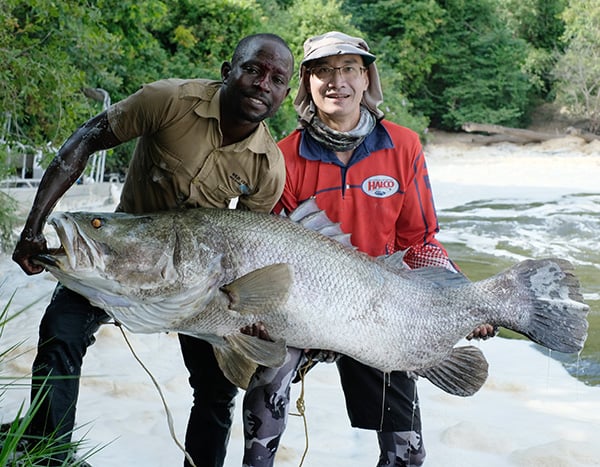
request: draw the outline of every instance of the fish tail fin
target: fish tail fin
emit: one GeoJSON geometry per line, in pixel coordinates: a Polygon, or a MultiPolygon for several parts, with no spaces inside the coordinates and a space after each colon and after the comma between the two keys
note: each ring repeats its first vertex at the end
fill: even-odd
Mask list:
{"type": "Polygon", "coordinates": [[[565,353],[575,353],[582,350],[587,335],[588,323],[586,318],[590,307],[583,302],[578,279],[573,273],[573,266],[568,261],[556,259],[524,260],[523,261],[490,279],[494,284],[494,292],[511,312],[504,315],[496,324],[522,334],[539,344],[552,350],[565,353]]]}

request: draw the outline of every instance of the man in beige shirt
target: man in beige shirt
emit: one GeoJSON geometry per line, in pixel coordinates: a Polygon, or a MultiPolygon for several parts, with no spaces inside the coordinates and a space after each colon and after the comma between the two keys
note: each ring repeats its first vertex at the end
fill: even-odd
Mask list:
{"type": "MultiPolygon", "coordinates": [[[[293,57],[286,43],[273,34],[258,34],[242,39],[235,49],[231,62],[224,62],[221,68],[221,81],[168,79],[145,85],[137,92],[86,122],[65,142],[43,176],[31,210],[12,257],[28,275],[37,274],[43,270],[31,260],[48,249],[42,230],[48,216],[60,198],[81,175],[91,154],[138,138],[117,210],[134,213],[183,208],[204,207],[227,208],[232,199],[237,198],[239,208],[269,213],[282,193],[285,175],[283,158],[263,121],[276,112],[289,92],[289,83],[293,70],[293,57]]],[[[48,394],[29,426],[27,435],[33,440],[43,437],[60,437],[59,443],[69,443],[74,425],[82,360],[89,346],[95,341],[94,334],[108,318],[105,312],[92,306],[86,299],[59,284],[41,322],[38,349],[33,366],[32,401],[37,396],[43,381],[48,394]]],[[[194,392],[194,400],[186,435],[186,449],[198,467],[223,466],[237,388],[226,379],[218,367],[210,345],[196,338],[180,336],[183,357],[190,374],[189,380],[194,392]]],[[[58,453],[47,460],[47,465],[62,465],[68,453],[58,453]]]]}

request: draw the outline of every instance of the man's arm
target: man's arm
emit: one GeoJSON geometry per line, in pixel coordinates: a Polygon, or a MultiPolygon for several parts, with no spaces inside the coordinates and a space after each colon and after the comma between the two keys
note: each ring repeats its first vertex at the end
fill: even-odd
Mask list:
{"type": "Polygon", "coordinates": [[[44,173],[37,191],[35,198],[19,240],[14,251],[12,257],[28,275],[40,273],[44,268],[31,262],[31,258],[47,250],[46,242],[43,232],[45,222],[58,201],[80,176],[84,170],[90,155],[99,150],[111,148],[120,143],[110,128],[106,112],[102,112],[85,123],[72,134],[63,145],[44,173]]]}
{"type": "Polygon", "coordinates": [[[403,258],[411,269],[430,266],[443,267],[456,271],[455,265],[451,262],[445,249],[435,237],[439,229],[437,215],[434,204],[425,157],[420,147],[419,152],[410,165],[413,174],[412,179],[406,187],[402,209],[396,223],[395,251],[408,250],[403,258]]]}

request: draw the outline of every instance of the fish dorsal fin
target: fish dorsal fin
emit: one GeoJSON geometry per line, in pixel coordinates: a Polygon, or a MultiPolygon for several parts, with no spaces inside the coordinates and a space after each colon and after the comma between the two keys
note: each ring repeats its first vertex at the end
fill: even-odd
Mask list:
{"type": "Polygon", "coordinates": [[[276,368],[280,366],[285,362],[286,352],[286,346],[284,340],[278,340],[274,342],[265,340],[238,332],[224,337],[226,345],[213,347],[216,358],[221,369],[226,377],[234,384],[243,389],[247,389],[248,384],[258,365],[276,368]]]}
{"type": "Polygon", "coordinates": [[[230,303],[229,308],[237,311],[241,313],[254,313],[267,312],[281,307],[287,301],[293,280],[293,271],[291,265],[284,263],[277,263],[253,271],[237,279],[231,283],[221,287],[220,290],[228,295],[230,303]]]}
{"type": "Polygon", "coordinates": [[[409,275],[414,278],[425,280],[439,287],[448,288],[457,288],[471,283],[469,279],[463,274],[459,272],[455,272],[442,267],[425,267],[402,272],[409,275]]]}
{"type": "Polygon", "coordinates": [[[465,397],[473,395],[482,387],[486,380],[488,375],[488,364],[482,352],[477,347],[471,346],[465,346],[452,349],[451,355],[441,363],[435,367],[416,371],[416,374],[425,378],[438,387],[450,394],[465,397]]]}
{"type": "Polygon", "coordinates": [[[311,198],[298,205],[296,209],[290,213],[289,218],[292,221],[300,224],[306,228],[312,230],[335,240],[348,248],[355,249],[351,242],[351,235],[343,232],[339,224],[332,221],[325,212],[318,207],[315,198],[311,198]]]}
{"type": "Polygon", "coordinates": [[[398,251],[390,255],[386,255],[380,256],[376,258],[377,262],[381,263],[390,269],[398,271],[406,270],[410,269],[408,265],[404,262],[404,257],[408,249],[404,250],[398,251]]]}
{"type": "Polygon", "coordinates": [[[299,222],[308,215],[321,211],[321,210],[318,206],[314,197],[312,197],[307,200],[299,204],[289,215],[289,219],[295,222],[299,222]]]}

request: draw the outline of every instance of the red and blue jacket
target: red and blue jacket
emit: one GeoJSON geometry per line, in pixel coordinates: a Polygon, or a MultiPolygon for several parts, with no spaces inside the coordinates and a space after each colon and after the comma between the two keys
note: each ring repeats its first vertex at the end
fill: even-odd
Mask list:
{"type": "Polygon", "coordinates": [[[275,208],[275,212],[290,212],[307,199],[315,197],[318,206],[325,211],[332,221],[339,222],[343,231],[351,234],[351,243],[360,250],[372,256],[386,255],[401,250],[407,250],[404,259],[409,267],[439,266],[455,269],[449,259],[446,251],[435,237],[439,227],[423,149],[417,134],[411,130],[383,119],[356,149],[347,165],[343,164],[332,151],[319,144],[304,130],[296,130],[278,143],[284,155],[286,164],[286,181],[283,195],[275,208]]]}

